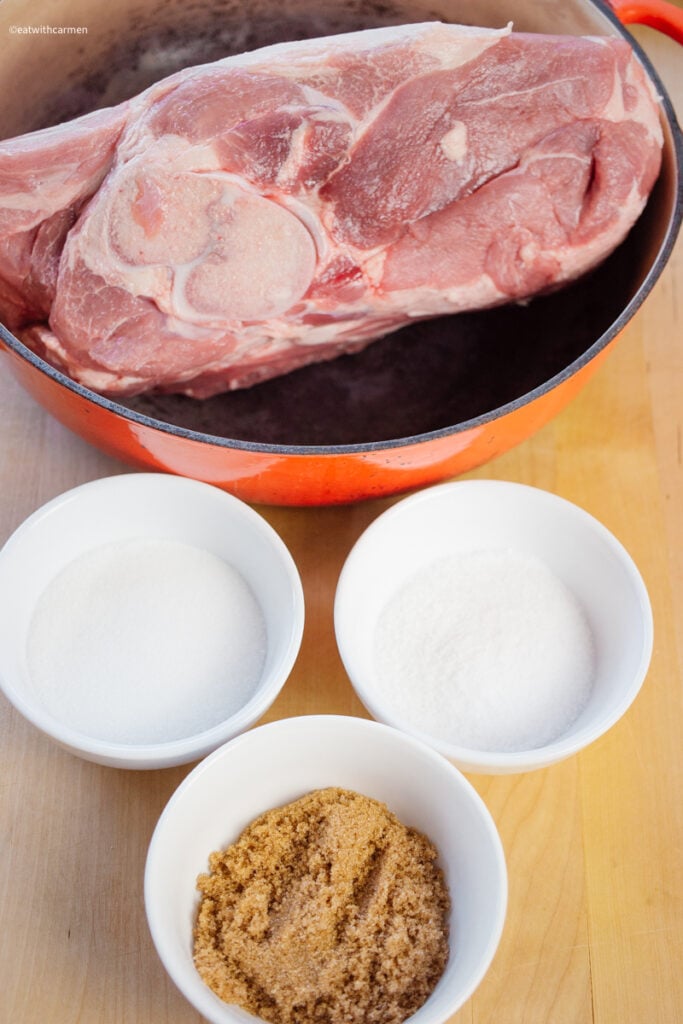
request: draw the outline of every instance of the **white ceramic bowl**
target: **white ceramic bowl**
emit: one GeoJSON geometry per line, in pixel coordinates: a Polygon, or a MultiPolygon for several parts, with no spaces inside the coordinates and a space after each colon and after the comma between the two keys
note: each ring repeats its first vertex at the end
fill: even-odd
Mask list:
{"type": "Polygon", "coordinates": [[[341,658],[359,698],[374,718],[406,731],[429,743],[463,770],[484,773],[511,773],[544,767],[572,755],[603,735],[627,711],[645,679],[652,651],[653,631],[649,598],[641,576],[626,550],[602,524],[579,507],[549,492],[519,484],[496,481],[461,481],[429,488],[400,501],[377,518],[356,542],[342,569],[335,599],[335,629],[341,658]],[[414,722],[398,712],[384,692],[378,692],[374,643],[378,617],[390,598],[416,571],[440,558],[458,553],[493,548],[510,549],[542,561],[565,585],[579,602],[592,633],[596,671],[589,701],[572,725],[555,741],[533,749],[510,752],[470,749],[421,732],[414,722]]]}
{"type": "Polygon", "coordinates": [[[14,532],[0,552],[0,685],[9,699],[28,720],[71,752],[102,764],[136,769],[165,767],[195,761],[255,723],[275,699],[291,671],[300,646],[304,619],[303,588],[293,559],[279,536],[259,514],[236,498],[208,484],[165,474],[134,473],[100,479],[66,492],[36,511],[14,532]],[[245,578],[264,614],[267,648],[261,677],[250,699],[232,716],[198,734],[162,742],[133,744],[107,741],[84,734],[48,712],[36,694],[27,665],[27,635],[35,604],[53,578],[75,558],[101,545],[133,538],[177,541],[203,548],[231,564],[245,578]]]}
{"type": "Polygon", "coordinates": [[[256,1019],[239,1008],[222,1002],[202,981],[192,961],[193,927],[198,905],[196,876],[208,870],[208,855],[233,843],[247,824],[267,810],[285,804],[313,790],[331,786],[347,788],[383,802],[405,824],[424,832],[436,845],[452,899],[450,930],[451,954],[444,973],[431,996],[410,1019],[412,1024],[442,1024],[468,999],[485,974],[497,947],[504,923],[507,895],[507,880],[504,857],[497,830],[481,798],[461,773],[427,746],[398,731],[372,721],[344,716],[309,716],[282,720],[253,729],[213,753],[191,772],[168,802],[151,840],[145,872],[145,904],[152,937],[165,968],[186,999],[212,1024],[248,1024],[256,1019]]]}

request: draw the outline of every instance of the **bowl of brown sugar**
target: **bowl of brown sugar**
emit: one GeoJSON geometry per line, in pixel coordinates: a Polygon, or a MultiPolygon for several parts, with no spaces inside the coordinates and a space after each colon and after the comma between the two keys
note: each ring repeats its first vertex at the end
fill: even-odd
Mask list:
{"type": "Polygon", "coordinates": [[[255,1018],[272,1024],[355,1023],[362,1024],[443,1024],[472,994],[492,962],[501,934],[506,910],[507,880],[503,851],[494,822],[474,788],[454,766],[423,743],[388,726],[358,718],[327,715],[285,719],[256,728],[227,743],[201,762],[177,789],[160,818],[150,844],[145,875],[145,902],[152,938],[166,970],[186,998],[212,1024],[245,1024],[255,1018]]]}

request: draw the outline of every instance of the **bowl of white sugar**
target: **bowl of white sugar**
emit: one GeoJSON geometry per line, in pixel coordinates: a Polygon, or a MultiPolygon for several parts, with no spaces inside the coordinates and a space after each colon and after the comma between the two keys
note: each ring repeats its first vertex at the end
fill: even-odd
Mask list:
{"type": "Polygon", "coordinates": [[[653,633],[651,608],[645,584],[630,555],[609,530],[583,509],[552,493],[513,482],[459,481],[429,488],[402,500],[380,515],[357,540],[341,571],[335,601],[335,631],[342,660],[358,696],[373,717],[427,742],[465,771],[488,773],[520,772],[547,766],[578,752],[610,729],[630,707],[645,679],[652,652],[653,633]]]}
{"type": "Polygon", "coordinates": [[[296,566],[284,542],[260,514],[238,499],[208,484],[164,474],[132,473],[92,481],[61,495],[32,514],[11,536],[0,553],[0,685],[8,698],[28,720],[71,752],[103,764],[137,769],[165,767],[195,761],[254,724],[272,704],[288,677],[300,648],[304,617],[303,591],[296,566]]]}

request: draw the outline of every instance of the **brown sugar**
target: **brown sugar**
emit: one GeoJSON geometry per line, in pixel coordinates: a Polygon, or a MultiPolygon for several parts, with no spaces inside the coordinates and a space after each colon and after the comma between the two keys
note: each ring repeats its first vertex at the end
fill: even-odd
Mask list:
{"type": "Polygon", "coordinates": [[[424,835],[403,825],[383,804],[352,791],[332,788],[314,791],[288,805],[268,811],[248,826],[237,841],[225,851],[210,854],[210,873],[199,876],[198,884],[202,897],[195,929],[194,961],[203,979],[222,1000],[237,1005],[273,1024],[399,1024],[423,1005],[443,972],[448,956],[448,928],[449,896],[434,846],[424,835]]]}

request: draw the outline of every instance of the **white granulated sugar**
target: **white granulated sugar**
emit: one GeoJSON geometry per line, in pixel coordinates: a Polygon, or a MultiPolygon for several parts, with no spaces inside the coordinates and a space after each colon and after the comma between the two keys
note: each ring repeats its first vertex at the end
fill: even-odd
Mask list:
{"type": "Polygon", "coordinates": [[[402,720],[432,736],[470,749],[509,752],[538,748],[558,738],[574,722],[588,701],[594,675],[594,648],[590,628],[579,602],[564,584],[542,561],[514,550],[491,549],[448,556],[420,570],[390,599],[379,617],[375,642],[375,663],[378,693],[402,720]]]}
{"type": "Polygon", "coordinates": [[[145,744],[178,739],[204,731],[240,709],[252,695],[262,674],[267,642],[263,613],[246,581],[230,564],[204,549],[180,542],[133,539],[100,546],[71,561],[49,584],[38,601],[27,634],[27,661],[32,684],[44,707],[57,719],[81,732],[106,741],[145,744]]]}

